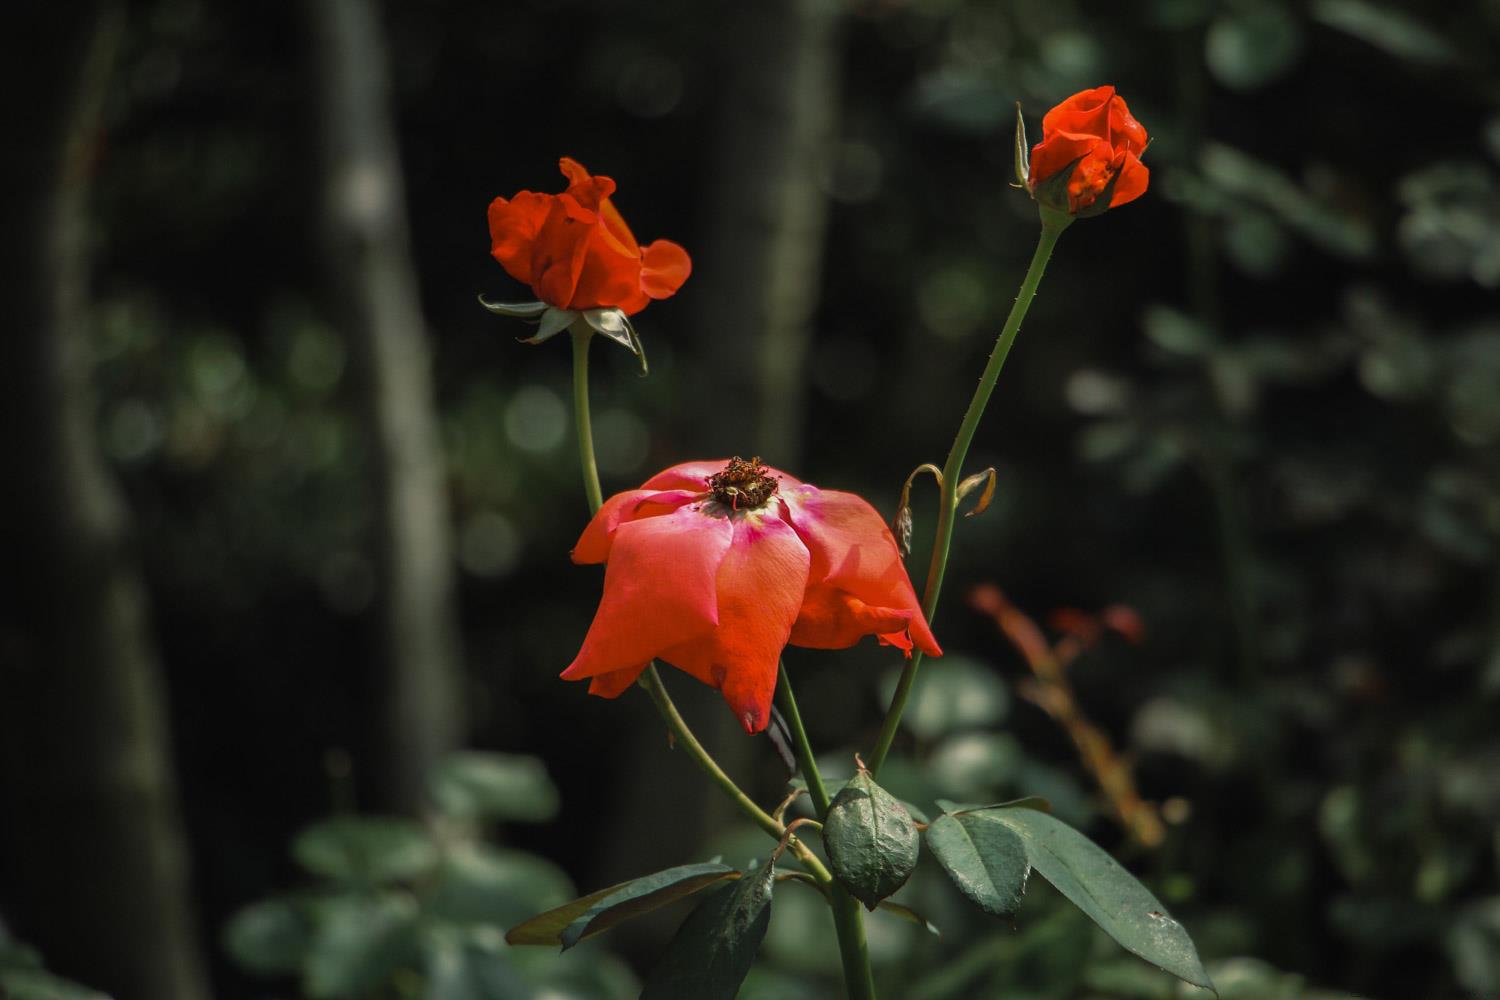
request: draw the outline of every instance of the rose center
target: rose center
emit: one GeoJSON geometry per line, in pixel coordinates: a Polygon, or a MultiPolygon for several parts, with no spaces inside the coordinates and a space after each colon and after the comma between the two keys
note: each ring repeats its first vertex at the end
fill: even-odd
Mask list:
{"type": "Polygon", "coordinates": [[[768,474],[768,469],[762,465],[758,456],[747,461],[735,455],[724,470],[708,478],[709,487],[715,499],[735,510],[757,509],[763,506],[778,490],[778,482],[768,474]]]}

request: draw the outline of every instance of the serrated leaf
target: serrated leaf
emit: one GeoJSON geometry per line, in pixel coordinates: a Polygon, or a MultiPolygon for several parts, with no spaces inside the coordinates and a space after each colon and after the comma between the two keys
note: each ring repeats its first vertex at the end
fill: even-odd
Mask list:
{"type": "Polygon", "coordinates": [[[1215,989],[1188,934],[1149,890],[1101,848],[1080,833],[1046,813],[1027,808],[1003,807],[964,814],[975,822],[1004,827],[1020,838],[1031,866],[1127,950],[1191,984],[1211,990],[1215,989]]]}
{"type": "Polygon", "coordinates": [[[295,973],[300,970],[308,952],[314,929],[307,907],[286,899],[271,899],[249,905],[235,913],[224,929],[224,948],[238,965],[249,971],[261,975],[279,975],[295,973]]]}
{"type": "Polygon", "coordinates": [[[709,885],[735,876],[735,870],[717,862],[676,867],[602,889],[535,916],[512,928],[506,935],[506,940],[512,945],[563,945],[567,947],[610,928],[621,922],[698,891],[709,885]],[[581,920],[582,926],[569,942],[563,938],[581,920]]]}
{"type": "Polygon", "coordinates": [[[999,917],[1011,917],[1020,906],[1030,868],[1024,843],[1017,835],[1002,825],[978,818],[980,814],[968,812],[942,814],[924,831],[927,845],[951,880],[964,896],[986,912],[999,917]]]}
{"type": "Polygon", "coordinates": [[[560,797],[541,760],[530,756],[483,752],[462,752],[449,755],[434,767],[429,777],[429,789],[434,802],[442,812],[452,816],[500,821],[547,822],[556,817],[560,797]]]}
{"type": "Polygon", "coordinates": [[[320,822],[302,831],[293,842],[292,853],[296,861],[311,873],[347,883],[383,884],[415,878],[432,869],[438,861],[438,852],[426,829],[416,822],[402,819],[377,817],[338,817],[320,822]]]}
{"type": "Polygon", "coordinates": [[[304,968],[303,986],[307,995],[315,1000],[341,1000],[365,996],[384,983],[391,974],[401,967],[416,964],[418,911],[414,902],[406,897],[385,896],[377,898],[343,897],[326,902],[320,908],[316,930],[304,968]]]}
{"type": "Polygon", "coordinates": [[[753,963],[770,921],[770,909],[775,879],[774,862],[769,862],[757,872],[747,872],[733,884],[716,890],[688,916],[673,939],[661,961],[649,975],[640,1000],[734,1000],[753,963]]]}
{"type": "Polygon", "coordinates": [[[870,910],[905,884],[915,867],[919,849],[919,838],[911,816],[901,802],[880,787],[866,770],[861,769],[831,801],[822,834],[832,872],[847,889],[870,910]]]}

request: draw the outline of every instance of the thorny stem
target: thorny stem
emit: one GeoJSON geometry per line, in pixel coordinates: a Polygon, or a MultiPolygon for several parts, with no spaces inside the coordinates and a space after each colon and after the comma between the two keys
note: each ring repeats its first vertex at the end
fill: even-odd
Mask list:
{"type": "MultiPolygon", "coordinates": [[[[1071,216],[1043,208],[1041,236],[1019,291],[966,412],[943,468],[936,535],[922,601],[923,613],[930,624],[933,620],[948,560],[957,508],[962,466],[1002,368],[1032,301],[1058,237],[1072,220],[1071,216]]],[[[914,651],[903,670],[869,762],[870,773],[877,774],[890,749],[923,659],[921,651],[914,651]]]]}
{"type": "MultiPolygon", "coordinates": [[[[869,958],[863,915],[858,902],[840,885],[836,883],[830,887],[828,898],[833,915],[843,969],[846,993],[849,1000],[875,1000],[876,996],[869,958]]],[[[830,800],[814,756],[791,686],[784,661],[778,667],[778,695],[819,820],[826,821],[830,800]]]]}
{"type": "MultiPolygon", "coordinates": [[[[653,661],[643,672],[638,682],[648,692],[678,746],[682,747],[698,767],[729,796],[743,814],[777,841],[787,839],[790,848],[819,884],[826,887],[832,883],[832,876],[815,854],[795,836],[788,837],[785,825],[759,807],[723,770],[693,734],[667,692],[653,661]]],[[[584,324],[572,329],[574,366],[573,379],[575,424],[585,489],[591,513],[596,513],[602,505],[602,495],[593,446],[587,373],[588,343],[594,332],[584,324]]]]}

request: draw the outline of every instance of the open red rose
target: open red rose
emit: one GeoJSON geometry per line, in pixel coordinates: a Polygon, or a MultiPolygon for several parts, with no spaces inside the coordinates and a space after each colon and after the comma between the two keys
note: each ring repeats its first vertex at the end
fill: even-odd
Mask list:
{"type": "Polygon", "coordinates": [[[524,190],[511,199],[497,198],[489,205],[488,218],[493,255],[511,276],[530,285],[540,301],[563,310],[617,308],[629,315],[641,311],[651,299],[668,298],[680,288],[692,269],[687,251],[672,241],[658,240],[642,248],[609,198],[617,187],[611,178],[591,175],[581,164],[564,156],[559,164],[570,185],[562,194],[541,194],[524,190]]]}
{"type": "Polygon", "coordinates": [[[587,526],[571,554],[575,563],[606,563],[603,598],[576,659],[561,675],[566,679],[592,678],[589,692],[613,699],[629,687],[654,657],[662,659],[720,691],[748,733],[759,732],[767,726],[781,652],[787,644],[815,648],[845,648],[870,634],[909,653],[914,645],[933,657],[942,654],[922,613],[893,538],[883,519],[866,501],[851,493],[818,489],[777,470],[736,458],[728,462],[689,462],[662,471],[637,489],[610,497],[587,526]]]}
{"type": "Polygon", "coordinates": [[[1066,205],[1059,195],[1052,207],[1075,214],[1090,214],[1127,203],[1139,197],[1148,189],[1149,171],[1139,159],[1149,140],[1145,129],[1130,113],[1124,99],[1118,96],[1110,85],[1076,93],[1046,113],[1043,120],[1043,140],[1032,148],[1027,185],[1040,200],[1047,200],[1037,190],[1066,171],[1066,205]]]}

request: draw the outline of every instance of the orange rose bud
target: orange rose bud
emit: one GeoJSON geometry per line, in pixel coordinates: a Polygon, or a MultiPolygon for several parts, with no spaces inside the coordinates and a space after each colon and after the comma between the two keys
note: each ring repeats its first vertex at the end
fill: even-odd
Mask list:
{"type": "MultiPolygon", "coordinates": [[[[1043,139],[1032,148],[1023,182],[1034,199],[1046,207],[1075,216],[1092,216],[1140,197],[1148,189],[1149,171],[1139,158],[1149,142],[1146,130],[1130,113],[1125,101],[1110,85],[1076,93],[1049,111],[1043,118],[1043,139]]],[[[1018,128],[1018,137],[1024,149],[1024,131],[1018,128]]]]}
{"type": "Polygon", "coordinates": [[[611,178],[591,175],[581,164],[564,156],[559,165],[569,182],[566,192],[546,195],[524,190],[508,200],[498,196],[489,206],[488,219],[493,255],[511,276],[529,285],[541,302],[556,309],[577,312],[616,308],[628,316],[639,312],[652,300],[673,296],[691,273],[691,261],[683,247],[662,239],[641,247],[610,199],[617,186],[611,178]]]}
{"type": "Polygon", "coordinates": [[[914,646],[933,656],[942,654],[926,622],[890,530],[875,509],[855,494],[815,488],[758,461],[689,462],[666,469],[637,489],[610,497],[589,524],[571,554],[575,564],[606,563],[603,598],[577,656],[561,676],[568,680],[591,679],[590,693],[613,699],[629,687],[654,657],[661,659],[720,691],[747,733],[767,727],[782,649],[787,645],[828,649],[849,647],[870,634],[910,655],[914,646]]]}

